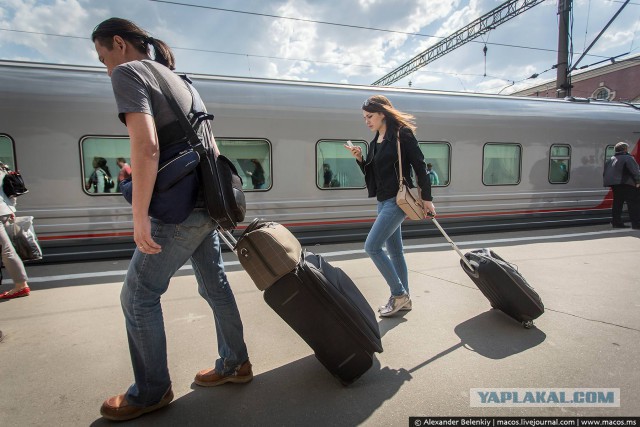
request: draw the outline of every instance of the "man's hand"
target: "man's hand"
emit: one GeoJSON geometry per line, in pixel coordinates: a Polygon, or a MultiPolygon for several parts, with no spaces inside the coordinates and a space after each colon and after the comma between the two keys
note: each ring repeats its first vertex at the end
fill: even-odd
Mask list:
{"type": "Polygon", "coordinates": [[[140,251],[146,254],[156,254],[161,252],[161,246],[154,241],[151,232],[151,227],[150,218],[148,216],[136,220],[134,217],[134,240],[139,251],[140,251]]]}

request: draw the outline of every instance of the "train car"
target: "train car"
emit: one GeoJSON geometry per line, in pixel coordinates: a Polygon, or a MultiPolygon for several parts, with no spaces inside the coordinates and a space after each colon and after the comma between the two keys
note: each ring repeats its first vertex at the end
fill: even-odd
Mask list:
{"type": "MultiPolygon", "coordinates": [[[[439,177],[432,193],[441,223],[451,232],[488,231],[610,222],[611,194],[602,185],[602,167],[618,141],[627,141],[637,157],[640,134],[640,111],[632,106],[591,100],[557,100],[442,92],[422,90],[199,75],[190,75],[215,118],[213,128],[221,151],[234,161],[243,178],[248,205],[247,221],[257,217],[284,223],[306,244],[343,240],[363,240],[376,215],[375,200],[367,197],[362,174],[343,144],[349,140],[367,150],[372,135],[363,123],[361,104],[374,93],[385,94],[399,109],[415,114],[418,128],[416,134],[426,158],[439,177]]],[[[18,199],[18,215],[31,215],[48,261],[129,256],[133,249],[131,208],[114,188],[103,185],[101,170],[117,181],[121,161],[130,162],[127,129],[120,123],[106,68],[0,61],[0,160],[21,171],[30,191],[18,199]]],[[[403,229],[406,236],[420,236],[436,232],[429,220],[405,223],[403,229]]]]}

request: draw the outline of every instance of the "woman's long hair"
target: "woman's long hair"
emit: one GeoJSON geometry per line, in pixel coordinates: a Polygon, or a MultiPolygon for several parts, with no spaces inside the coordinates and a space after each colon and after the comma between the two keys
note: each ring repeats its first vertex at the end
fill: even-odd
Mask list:
{"type": "Polygon", "coordinates": [[[149,46],[153,46],[155,54],[154,60],[172,70],[175,70],[175,58],[171,50],[167,44],[160,40],[152,37],[144,30],[131,21],[124,19],[115,17],[106,20],[95,27],[91,37],[94,42],[97,40],[103,46],[110,50],[113,49],[113,37],[117,35],[121,37],[132,44],[137,51],[144,54],[150,55],[150,51],[149,46]]]}
{"type": "Polygon", "coordinates": [[[416,130],[415,117],[410,114],[402,112],[394,108],[388,98],[382,95],[373,95],[366,100],[362,106],[362,110],[372,113],[383,113],[388,124],[392,124],[399,128],[405,127],[409,128],[413,133],[416,130]]]}

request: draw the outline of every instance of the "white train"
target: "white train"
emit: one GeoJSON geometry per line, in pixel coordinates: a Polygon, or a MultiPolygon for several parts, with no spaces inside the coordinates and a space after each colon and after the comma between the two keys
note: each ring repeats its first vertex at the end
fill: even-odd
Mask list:
{"type": "MultiPolygon", "coordinates": [[[[640,129],[640,111],[628,105],[593,101],[557,100],[451,93],[395,88],[190,75],[214,117],[214,132],[222,151],[236,163],[243,176],[248,204],[247,220],[257,217],[283,222],[306,243],[363,239],[375,216],[375,200],[367,198],[363,176],[343,145],[347,139],[366,148],[372,136],[363,123],[361,103],[374,92],[390,97],[395,106],[417,116],[417,136],[426,157],[438,175],[439,183],[432,191],[441,222],[452,232],[555,226],[609,221],[611,197],[602,184],[602,167],[617,141],[628,141],[636,155],[640,129]],[[259,162],[266,178],[252,180],[259,162]]],[[[95,159],[104,159],[114,180],[118,174],[117,158],[130,159],[126,128],[119,122],[110,82],[104,68],[0,61],[0,159],[22,172],[30,192],[18,199],[19,215],[34,215],[37,232],[47,260],[126,256],[133,250],[131,208],[113,188],[108,194],[89,182],[95,159]]],[[[404,233],[413,236],[436,232],[428,221],[405,223],[404,233]]]]}

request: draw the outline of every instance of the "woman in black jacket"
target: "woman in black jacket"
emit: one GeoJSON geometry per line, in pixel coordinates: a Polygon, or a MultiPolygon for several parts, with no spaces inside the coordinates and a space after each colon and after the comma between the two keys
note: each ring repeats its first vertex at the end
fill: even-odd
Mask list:
{"type": "Polygon", "coordinates": [[[378,201],[377,211],[378,215],[366,239],[365,250],[390,286],[391,295],[387,303],[379,308],[380,317],[389,317],[401,310],[411,310],[412,304],[409,294],[408,273],[403,251],[401,228],[405,215],[396,203],[396,195],[399,189],[397,139],[399,134],[401,147],[403,177],[410,187],[414,188],[410,171],[414,170],[420,189],[425,211],[435,215],[435,208],[432,202],[431,187],[423,155],[414,136],[415,126],[413,116],[395,109],[389,100],[380,94],[367,98],[362,107],[364,120],[371,131],[375,133],[375,137],[371,142],[367,158],[363,159],[361,147],[344,145],[353,155],[364,174],[369,197],[376,197],[378,201]],[[388,254],[382,250],[384,244],[388,254]]]}

